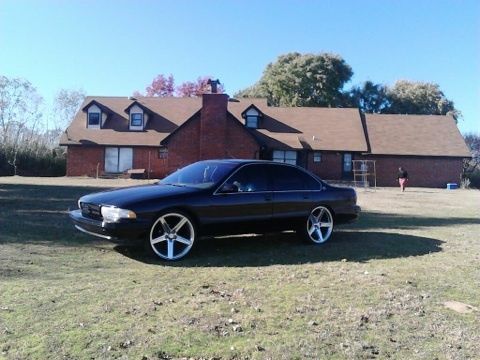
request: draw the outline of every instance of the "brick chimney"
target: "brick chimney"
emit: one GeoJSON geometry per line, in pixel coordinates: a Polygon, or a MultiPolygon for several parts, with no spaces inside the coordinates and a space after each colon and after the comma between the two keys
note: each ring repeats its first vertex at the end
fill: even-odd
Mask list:
{"type": "Polygon", "coordinates": [[[200,160],[211,159],[225,158],[227,153],[227,146],[226,142],[227,130],[227,117],[228,95],[226,94],[210,93],[212,94],[203,94],[202,99],[202,103],[200,125],[200,160]]]}

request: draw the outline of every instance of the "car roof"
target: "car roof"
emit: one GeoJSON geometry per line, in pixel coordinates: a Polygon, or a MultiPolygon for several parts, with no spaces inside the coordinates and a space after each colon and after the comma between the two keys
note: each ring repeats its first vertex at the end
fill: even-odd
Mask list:
{"type": "Polygon", "coordinates": [[[215,161],[228,163],[239,164],[248,164],[252,163],[269,164],[277,164],[281,165],[285,163],[282,163],[269,160],[248,159],[247,159],[211,159],[207,160],[203,160],[200,162],[215,161]]]}

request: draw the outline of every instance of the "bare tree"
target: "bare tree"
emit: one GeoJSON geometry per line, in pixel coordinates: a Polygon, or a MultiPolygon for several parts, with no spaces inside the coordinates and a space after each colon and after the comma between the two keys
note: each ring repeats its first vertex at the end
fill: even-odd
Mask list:
{"type": "Polygon", "coordinates": [[[78,111],[80,106],[84,100],[86,95],[82,89],[60,89],[55,96],[53,106],[53,116],[55,128],[58,129],[65,130],[70,124],[74,117],[78,111]]]}
{"type": "Polygon", "coordinates": [[[17,156],[22,144],[28,144],[32,139],[36,132],[36,128],[42,116],[39,107],[42,102],[42,98],[32,84],[26,80],[17,78],[10,79],[4,76],[0,76],[0,150],[4,153],[8,163],[13,167],[15,176],[17,173],[17,156]]]}

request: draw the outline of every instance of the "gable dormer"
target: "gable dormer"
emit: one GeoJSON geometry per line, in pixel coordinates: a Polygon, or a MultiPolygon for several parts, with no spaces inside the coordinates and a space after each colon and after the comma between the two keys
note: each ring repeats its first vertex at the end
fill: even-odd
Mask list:
{"type": "Polygon", "coordinates": [[[145,129],[149,119],[151,116],[151,111],[143,105],[136,100],[126,108],[125,111],[129,116],[129,130],[134,131],[142,131],[145,129]]]}
{"type": "Polygon", "coordinates": [[[92,129],[101,129],[104,125],[109,113],[110,113],[108,109],[93,99],[92,101],[87,104],[82,110],[86,113],[87,117],[86,122],[86,127],[92,129]]]}
{"type": "Polygon", "coordinates": [[[256,129],[260,127],[260,121],[263,116],[263,114],[256,106],[252,104],[246,110],[241,113],[242,119],[243,117],[245,121],[244,125],[248,128],[256,129]]]}

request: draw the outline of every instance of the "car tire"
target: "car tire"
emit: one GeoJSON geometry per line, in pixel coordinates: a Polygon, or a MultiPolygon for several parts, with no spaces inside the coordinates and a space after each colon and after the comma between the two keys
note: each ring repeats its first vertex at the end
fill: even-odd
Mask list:
{"type": "Polygon", "coordinates": [[[310,244],[320,245],[328,241],[332,234],[334,227],[334,219],[331,210],[324,206],[317,206],[310,212],[308,216],[300,227],[300,231],[299,232],[303,240],[310,244]]]}
{"type": "Polygon", "coordinates": [[[164,260],[171,261],[179,260],[188,254],[191,250],[194,244],[197,234],[195,224],[192,218],[188,215],[179,211],[172,211],[160,214],[152,226],[149,233],[149,243],[151,251],[157,256],[164,260]]]}

